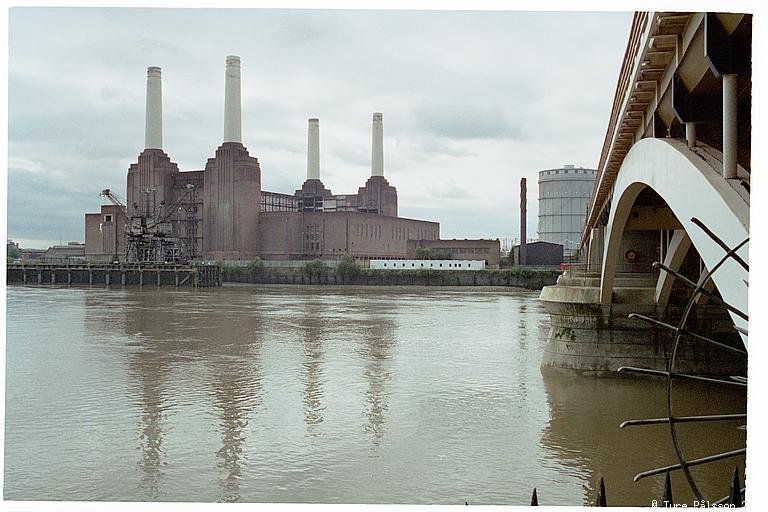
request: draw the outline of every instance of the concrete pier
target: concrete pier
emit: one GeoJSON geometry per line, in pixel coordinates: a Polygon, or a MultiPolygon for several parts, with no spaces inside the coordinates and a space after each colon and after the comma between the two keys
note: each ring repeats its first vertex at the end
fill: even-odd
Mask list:
{"type": "MultiPolygon", "coordinates": [[[[673,344],[674,333],[641,320],[627,318],[632,312],[677,326],[685,305],[662,305],[654,302],[656,276],[640,274],[617,276],[614,290],[616,301],[602,305],[599,300],[599,287],[593,286],[599,277],[575,277],[568,272],[559,277],[557,285],[542,288],[540,300],[550,314],[551,326],[542,358],[542,371],[561,371],[602,376],[618,375],[617,370],[624,365],[665,371],[673,344]]],[[[746,358],[686,336],[676,354],[675,372],[712,375],[740,375],[746,369],[746,358]]],[[[692,332],[703,333],[717,340],[744,349],[739,336],[733,328],[733,322],[723,308],[715,305],[700,305],[694,309],[686,326],[692,332]]]]}

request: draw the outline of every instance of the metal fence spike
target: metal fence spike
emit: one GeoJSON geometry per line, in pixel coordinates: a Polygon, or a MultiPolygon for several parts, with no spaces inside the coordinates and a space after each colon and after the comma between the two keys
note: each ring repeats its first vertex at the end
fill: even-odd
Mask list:
{"type": "Polygon", "coordinates": [[[600,477],[599,488],[598,493],[596,501],[595,506],[602,507],[607,507],[607,503],[606,496],[604,480],[602,476],[600,477]]]}
{"type": "Polygon", "coordinates": [[[663,492],[662,501],[665,507],[672,507],[674,502],[673,502],[670,473],[669,471],[666,472],[665,483],[663,492]]]}
{"type": "Polygon", "coordinates": [[[742,505],[741,487],[738,466],[736,466],[733,475],[732,479],[729,499],[728,503],[733,505],[737,507],[741,507],[742,505]]]}

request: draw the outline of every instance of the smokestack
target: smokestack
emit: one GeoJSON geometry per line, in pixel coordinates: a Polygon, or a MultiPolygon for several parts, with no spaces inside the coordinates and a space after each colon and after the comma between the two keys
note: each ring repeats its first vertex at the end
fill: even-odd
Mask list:
{"type": "Polygon", "coordinates": [[[307,179],[320,179],[319,148],[319,119],[315,118],[310,118],[308,121],[308,140],[307,163],[307,179]]]}
{"type": "Polygon", "coordinates": [[[527,262],[527,249],[526,245],[527,237],[527,228],[526,224],[527,210],[527,181],[525,177],[522,177],[520,183],[520,229],[519,264],[524,266],[527,262]]]}
{"type": "Polygon", "coordinates": [[[384,176],[383,163],[383,132],[382,113],[373,113],[372,138],[372,150],[371,173],[372,176],[384,176]]]}
{"type": "Polygon", "coordinates": [[[152,66],[147,68],[147,83],[146,102],[145,125],[145,149],[162,149],[162,101],[161,78],[161,67],[152,66]]]}
{"type": "Polygon", "coordinates": [[[242,143],[242,122],[240,57],[231,55],[226,58],[224,121],[224,136],[223,143],[230,142],[242,143]]]}

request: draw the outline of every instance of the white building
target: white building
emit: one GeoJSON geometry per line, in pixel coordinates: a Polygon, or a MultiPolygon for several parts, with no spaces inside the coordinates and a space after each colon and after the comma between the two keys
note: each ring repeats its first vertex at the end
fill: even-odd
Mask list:
{"type": "Polygon", "coordinates": [[[413,270],[426,269],[451,271],[456,270],[484,270],[486,266],[484,260],[370,260],[370,269],[397,270],[413,270]]]}

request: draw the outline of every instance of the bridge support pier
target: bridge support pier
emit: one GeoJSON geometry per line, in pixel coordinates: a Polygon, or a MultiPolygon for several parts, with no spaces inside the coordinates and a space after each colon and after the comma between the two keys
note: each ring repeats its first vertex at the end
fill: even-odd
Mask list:
{"type": "MultiPolygon", "coordinates": [[[[619,376],[617,369],[622,366],[635,366],[665,371],[672,346],[673,332],[653,326],[641,320],[628,318],[629,313],[637,313],[677,326],[684,305],[658,305],[651,303],[623,303],[599,304],[598,299],[598,288],[559,285],[544,287],[540,299],[551,317],[551,326],[541,362],[541,371],[560,371],[599,376],[619,376]]],[[[678,350],[675,370],[684,373],[715,375],[740,375],[746,368],[744,358],[723,349],[686,337],[678,350]]],[[[711,304],[696,307],[689,318],[688,327],[691,331],[743,348],[729,315],[720,307],[711,304]]]]}

